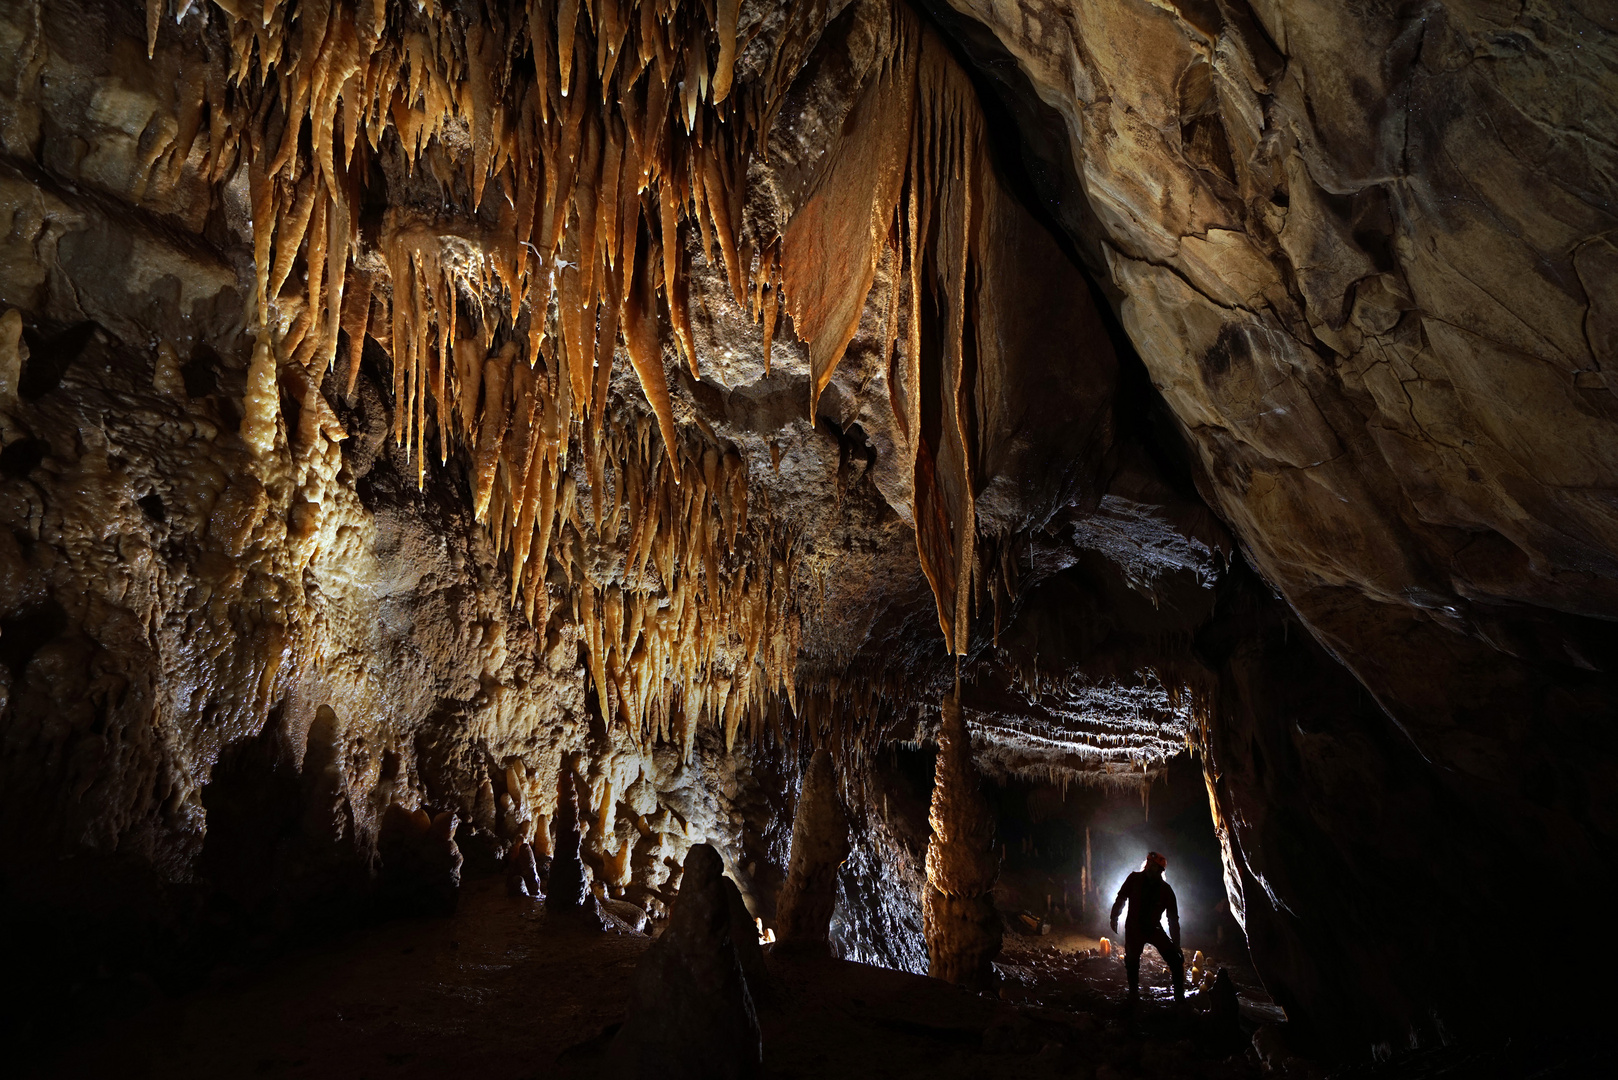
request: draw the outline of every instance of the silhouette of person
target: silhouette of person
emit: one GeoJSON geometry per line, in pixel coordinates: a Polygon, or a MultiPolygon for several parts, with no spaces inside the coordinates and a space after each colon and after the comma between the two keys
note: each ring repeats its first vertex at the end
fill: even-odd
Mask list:
{"type": "Polygon", "coordinates": [[[1166,857],[1154,851],[1149,853],[1142,869],[1129,874],[1119,891],[1111,910],[1111,927],[1116,934],[1120,910],[1128,903],[1128,913],[1125,925],[1125,963],[1131,1001],[1138,998],[1140,958],[1145,945],[1152,945],[1172,972],[1174,996],[1177,1002],[1183,1000],[1183,954],[1180,948],[1180,930],[1176,898],[1172,888],[1163,878],[1167,863],[1166,857]],[[1169,933],[1163,931],[1162,918],[1167,912],[1169,933]]]}

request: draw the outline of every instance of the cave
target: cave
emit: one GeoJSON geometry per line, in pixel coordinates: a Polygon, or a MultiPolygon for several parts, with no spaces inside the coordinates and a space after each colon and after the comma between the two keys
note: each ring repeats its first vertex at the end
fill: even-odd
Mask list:
{"type": "Polygon", "coordinates": [[[11,0],[0,6],[0,887],[7,1076],[1070,1077],[1587,1076],[1607,1052],[1598,900],[1618,886],[1618,427],[1618,59],[1618,17],[1610,3],[1366,0],[11,0]]]}

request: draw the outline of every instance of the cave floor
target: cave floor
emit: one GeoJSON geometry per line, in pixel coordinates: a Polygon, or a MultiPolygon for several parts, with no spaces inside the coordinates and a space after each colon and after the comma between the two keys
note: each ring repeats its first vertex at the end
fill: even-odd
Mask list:
{"type": "MultiPolygon", "coordinates": [[[[621,1019],[633,967],[650,939],[640,935],[590,931],[548,917],[541,904],[508,898],[499,879],[468,881],[454,917],[395,921],[348,934],[325,948],[292,954],[254,971],[216,975],[209,987],[112,1022],[95,1038],[67,1048],[34,1075],[42,1077],[165,1077],[418,1078],[459,1076],[598,1077],[610,1027],[621,1019]]],[[[1085,956],[1074,941],[1008,938],[1002,1001],[919,976],[835,960],[770,959],[771,982],[760,1010],[770,1077],[1132,1077],[1246,1077],[1258,1074],[1244,1041],[1220,1041],[1193,1007],[1177,1014],[1161,991],[1125,1011],[1121,963],[1085,956]]],[[[1162,986],[1164,973],[1147,962],[1142,983],[1162,986]]]]}
{"type": "MultiPolygon", "coordinates": [[[[1043,936],[1007,934],[996,967],[1001,979],[1000,997],[1010,1002],[1101,1014],[1119,1012],[1127,999],[1127,980],[1119,942],[1110,956],[1099,955],[1100,939],[1059,925],[1043,936]]],[[[1211,972],[1225,966],[1238,992],[1244,1025],[1250,1030],[1264,1024],[1285,1022],[1285,1014],[1266,993],[1242,947],[1220,946],[1187,938],[1185,952],[1188,971],[1195,951],[1205,949],[1204,967],[1211,972]]],[[[1143,952],[1140,982],[1142,997],[1147,1006],[1168,1006],[1172,1000],[1170,972],[1153,949],[1143,952]]],[[[1142,1021],[1158,1015],[1161,1010],[1146,1007],[1139,1014],[1142,1021]]],[[[1195,990],[1188,980],[1188,994],[1195,990]]]]}

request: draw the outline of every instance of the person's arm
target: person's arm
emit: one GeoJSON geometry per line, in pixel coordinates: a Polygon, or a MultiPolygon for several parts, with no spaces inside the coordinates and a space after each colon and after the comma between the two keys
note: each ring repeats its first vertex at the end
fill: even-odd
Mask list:
{"type": "Polygon", "coordinates": [[[1167,907],[1166,907],[1170,937],[1176,948],[1180,945],[1181,937],[1179,919],[1177,908],[1177,901],[1173,889],[1165,883],[1165,887],[1167,895],[1167,907]]]}
{"type": "Polygon", "coordinates": [[[1111,910],[1110,924],[1112,929],[1116,934],[1119,915],[1129,897],[1130,887],[1134,879],[1134,874],[1130,874],[1125,880],[1118,893],[1111,910]]]}

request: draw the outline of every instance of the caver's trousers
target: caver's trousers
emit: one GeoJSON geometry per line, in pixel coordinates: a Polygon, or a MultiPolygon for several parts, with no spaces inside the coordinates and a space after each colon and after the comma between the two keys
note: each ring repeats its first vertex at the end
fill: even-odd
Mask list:
{"type": "Polygon", "coordinates": [[[1125,943],[1125,964],[1130,994],[1138,993],[1140,959],[1144,947],[1149,944],[1155,948],[1172,973],[1175,998],[1183,997],[1183,980],[1184,960],[1182,951],[1169,937],[1160,924],[1138,931],[1126,926],[1125,943]]]}

